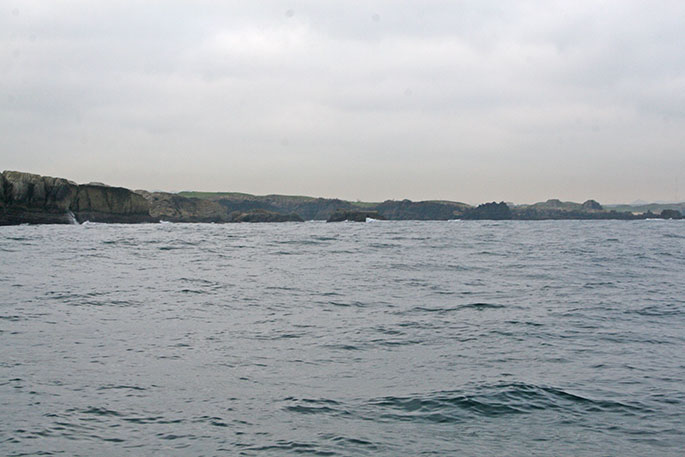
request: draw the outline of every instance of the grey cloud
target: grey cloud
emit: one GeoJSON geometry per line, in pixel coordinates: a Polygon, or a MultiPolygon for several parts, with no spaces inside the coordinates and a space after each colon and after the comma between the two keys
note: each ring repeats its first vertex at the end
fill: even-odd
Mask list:
{"type": "Polygon", "coordinates": [[[490,199],[531,200],[552,197],[609,201],[673,198],[673,185],[664,185],[663,176],[683,176],[685,61],[680,57],[685,39],[685,4],[673,1],[554,2],[432,1],[319,2],[313,1],[218,2],[202,1],[138,2],[10,2],[0,10],[0,53],[0,164],[10,168],[138,187],[299,193],[369,199],[400,198],[446,198],[476,202],[490,199]]]}

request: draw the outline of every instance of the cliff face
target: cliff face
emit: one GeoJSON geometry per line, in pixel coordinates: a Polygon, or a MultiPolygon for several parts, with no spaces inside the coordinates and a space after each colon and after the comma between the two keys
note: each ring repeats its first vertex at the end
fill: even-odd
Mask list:
{"type": "Polygon", "coordinates": [[[287,214],[296,214],[305,220],[326,220],[332,213],[338,209],[352,209],[352,203],[337,199],[331,199],[304,197],[297,197],[274,195],[261,196],[243,195],[237,195],[230,197],[219,197],[215,201],[223,206],[228,213],[237,212],[248,212],[258,210],[263,210],[276,213],[287,214]]]}
{"type": "Polygon", "coordinates": [[[512,212],[508,205],[504,202],[496,203],[495,201],[490,203],[486,203],[470,209],[466,211],[463,217],[464,219],[477,220],[508,220],[512,219],[512,212]]]}
{"type": "Polygon", "coordinates": [[[230,219],[226,209],[217,202],[193,198],[188,198],[169,193],[158,192],[136,191],[148,202],[150,215],[157,220],[162,220],[172,222],[228,222],[230,219]]]}
{"type": "Polygon", "coordinates": [[[43,223],[68,224],[74,221],[73,215],[69,214],[71,202],[77,193],[78,185],[61,178],[45,177],[33,174],[10,171],[4,171],[0,180],[0,225],[12,225],[24,223],[39,224],[43,223]]]}
{"type": "Polygon", "coordinates": [[[608,219],[681,218],[683,213],[675,208],[665,209],[660,216],[650,211],[640,214],[604,209],[597,201],[589,200],[583,203],[565,202],[555,199],[528,205],[509,206],[503,202],[493,202],[473,207],[463,203],[447,201],[418,201],[352,202],[338,199],[277,195],[258,196],[238,193],[213,193],[191,192],[176,194],[156,192],[136,191],[94,183],[79,185],[65,179],[12,171],[0,173],[0,225],[33,224],[67,224],[87,221],[113,223],[157,222],[163,220],[174,222],[275,222],[309,220],[364,220],[368,217],[393,220],[504,219],[527,220],[562,219],[608,219]]]}
{"type": "Polygon", "coordinates": [[[149,214],[149,206],[143,197],[123,188],[100,185],[78,185],[65,179],[12,171],[4,171],[0,182],[2,190],[0,194],[0,225],[12,225],[24,223],[39,224],[66,224],[89,220],[93,222],[113,222],[126,223],[155,221],[149,214]]]}
{"type": "Polygon", "coordinates": [[[214,201],[225,207],[228,213],[262,210],[286,214],[297,214],[305,220],[326,220],[338,210],[361,211],[376,211],[389,220],[447,220],[460,218],[470,206],[464,203],[445,201],[422,201],[416,202],[408,200],[388,200],[381,203],[369,203],[353,202],[332,198],[317,198],[297,196],[273,195],[259,196],[235,193],[206,193],[184,192],[180,194],[187,197],[196,196],[203,199],[214,201]]]}
{"type": "Polygon", "coordinates": [[[388,220],[444,220],[457,219],[463,216],[466,210],[470,208],[469,205],[456,202],[430,201],[423,201],[415,202],[408,200],[397,201],[389,200],[368,208],[377,211],[388,220]]]}
{"type": "Polygon", "coordinates": [[[150,207],[144,197],[125,188],[91,184],[79,185],[75,198],[71,204],[71,210],[75,215],[78,222],[88,221],[95,222],[134,223],[159,221],[151,216],[149,211],[150,207]]]}
{"type": "Polygon", "coordinates": [[[612,219],[623,219],[627,220],[641,218],[645,216],[637,216],[627,212],[606,211],[600,204],[594,200],[588,200],[581,204],[572,202],[563,202],[555,199],[528,205],[515,206],[512,210],[513,218],[520,220],[574,220],[579,219],[583,220],[612,219]]]}

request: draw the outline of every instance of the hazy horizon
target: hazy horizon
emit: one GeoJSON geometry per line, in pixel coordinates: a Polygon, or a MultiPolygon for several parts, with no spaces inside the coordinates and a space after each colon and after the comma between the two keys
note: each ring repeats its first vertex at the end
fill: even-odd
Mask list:
{"type": "Polygon", "coordinates": [[[9,1],[0,6],[0,168],[63,177],[80,183],[95,181],[134,189],[215,191],[318,196],[368,201],[441,199],[474,203],[496,200],[528,204],[553,198],[581,202],[592,198],[603,204],[684,200],[685,140],[685,3],[674,1],[541,2],[437,1],[313,2],[309,1],[241,3],[197,1],[141,2],[9,1]]]}

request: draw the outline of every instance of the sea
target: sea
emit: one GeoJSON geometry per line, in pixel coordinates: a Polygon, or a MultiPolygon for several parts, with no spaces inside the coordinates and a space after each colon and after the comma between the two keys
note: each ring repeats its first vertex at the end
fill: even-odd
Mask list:
{"type": "Polygon", "coordinates": [[[371,221],[364,223],[196,224],[0,226],[0,456],[143,456],[683,456],[685,447],[685,221],[642,220],[636,221],[371,221]]]}

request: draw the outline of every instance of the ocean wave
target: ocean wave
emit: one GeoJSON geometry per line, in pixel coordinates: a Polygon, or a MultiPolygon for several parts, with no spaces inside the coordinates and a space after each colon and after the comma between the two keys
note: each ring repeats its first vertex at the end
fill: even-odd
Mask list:
{"type": "Polygon", "coordinates": [[[361,401],[340,402],[328,399],[286,399],[290,404],[283,408],[288,412],[298,414],[320,414],[336,416],[355,416],[360,419],[373,421],[428,422],[442,423],[447,422],[461,422],[481,418],[493,418],[509,415],[522,415],[551,410],[562,410],[570,414],[613,413],[633,415],[649,413],[651,410],[643,405],[626,403],[607,399],[594,399],[556,387],[538,385],[523,383],[508,383],[478,387],[474,389],[434,392],[404,396],[388,396],[361,401]]]}
{"type": "Polygon", "coordinates": [[[569,392],[559,388],[522,383],[511,383],[481,387],[471,391],[445,391],[419,395],[399,397],[391,396],[369,401],[366,405],[377,409],[381,418],[387,420],[441,422],[463,421],[477,416],[484,417],[495,417],[504,415],[533,413],[541,410],[560,409],[578,413],[601,412],[611,412],[630,413],[645,412],[646,408],[610,400],[597,400],[569,392]]]}
{"type": "Polygon", "coordinates": [[[410,309],[411,312],[432,313],[444,314],[454,312],[468,310],[472,310],[481,311],[502,309],[507,308],[507,306],[493,303],[477,302],[475,303],[471,303],[448,307],[434,307],[418,306],[410,309]]]}

